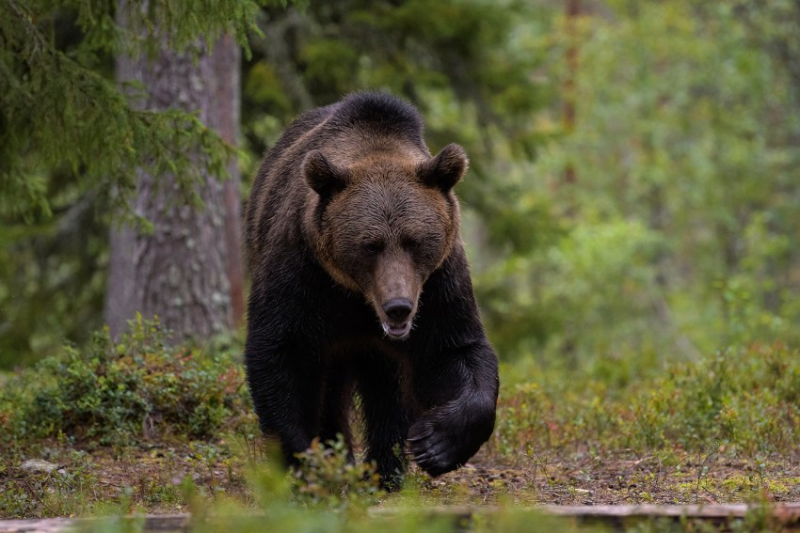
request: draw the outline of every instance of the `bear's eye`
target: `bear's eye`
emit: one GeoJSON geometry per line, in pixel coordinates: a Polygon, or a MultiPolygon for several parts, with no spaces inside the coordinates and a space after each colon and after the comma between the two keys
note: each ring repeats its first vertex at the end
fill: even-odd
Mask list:
{"type": "Polygon", "coordinates": [[[362,245],[365,252],[371,255],[377,254],[383,250],[384,246],[383,242],[367,242],[362,245]]]}
{"type": "Polygon", "coordinates": [[[416,250],[420,247],[420,242],[414,239],[405,239],[402,244],[405,249],[412,252],[416,250]]]}

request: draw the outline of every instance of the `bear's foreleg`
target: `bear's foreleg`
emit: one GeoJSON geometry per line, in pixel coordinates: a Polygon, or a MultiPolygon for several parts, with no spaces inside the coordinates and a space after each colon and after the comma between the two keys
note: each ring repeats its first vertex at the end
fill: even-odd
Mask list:
{"type": "Polygon", "coordinates": [[[263,338],[252,332],[248,337],[245,358],[249,387],[262,432],[268,437],[278,438],[286,465],[298,465],[296,454],[305,451],[319,431],[322,381],[321,373],[313,368],[313,357],[303,357],[302,347],[263,338]]]}
{"type": "Polygon", "coordinates": [[[375,462],[383,488],[390,491],[399,490],[407,465],[404,448],[404,443],[409,427],[409,416],[404,404],[401,387],[400,369],[394,360],[378,355],[364,357],[357,366],[358,389],[362,399],[362,409],[366,424],[367,460],[375,462]]]}
{"type": "Polygon", "coordinates": [[[426,411],[411,427],[408,438],[409,450],[416,463],[432,476],[438,476],[464,465],[490,437],[494,427],[497,396],[499,385],[496,357],[492,349],[486,341],[479,341],[467,346],[450,352],[428,361],[424,368],[415,370],[415,395],[426,411]]]}

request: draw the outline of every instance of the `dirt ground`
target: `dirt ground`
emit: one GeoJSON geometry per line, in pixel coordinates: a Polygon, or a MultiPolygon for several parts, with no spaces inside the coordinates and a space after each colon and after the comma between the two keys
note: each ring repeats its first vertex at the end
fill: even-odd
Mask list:
{"type": "Polygon", "coordinates": [[[667,460],[656,457],[640,457],[620,453],[609,457],[581,455],[562,456],[552,455],[527,465],[503,466],[479,460],[458,471],[426,482],[436,490],[452,490],[454,486],[468,487],[472,497],[487,502],[510,497],[514,502],[536,504],[577,505],[666,504],[697,504],[746,503],[765,497],[772,501],[800,501],[800,465],[797,458],[773,457],[761,464],[723,456],[703,458],[687,454],[667,460]]]}
{"type": "MultiPolygon", "coordinates": [[[[601,456],[587,453],[559,454],[553,450],[521,457],[515,464],[504,464],[484,452],[458,471],[433,479],[412,467],[407,482],[424,502],[437,505],[489,505],[499,503],[519,505],[555,504],[561,505],[678,504],[736,503],[768,500],[778,502],[800,501],[800,456],[743,460],[730,457],[721,452],[706,456],[672,453],[664,457],[650,456],[639,457],[627,452],[601,456]]],[[[208,494],[223,494],[247,502],[251,500],[244,474],[248,460],[218,451],[225,448],[180,444],[174,446],[158,445],[133,448],[117,451],[101,447],[89,452],[70,452],[58,460],[58,452],[52,453],[49,460],[58,463],[59,471],[49,474],[29,472],[14,464],[0,472],[0,486],[19,486],[34,500],[37,496],[36,487],[42,492],[52,492],[49,481],[57,481],[58,472],[70,474],[68,488],[80,486],[85,498],[98,504],[129,498],[132,508],[150,513],[185,511],[180,487],[187,477],[208,494]]],[[[391,495],[382,504],[390,506],[397,496],[391,495]]],[[[57,514],[57,510],[43,509],[42,515],[57,514]]]]}

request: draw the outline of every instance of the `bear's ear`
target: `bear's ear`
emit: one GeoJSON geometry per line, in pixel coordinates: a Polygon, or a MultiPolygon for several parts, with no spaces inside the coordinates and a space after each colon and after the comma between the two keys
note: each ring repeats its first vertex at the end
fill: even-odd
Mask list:
{"type": "Polygon", "coordinates": [[[434,157],[418,165],[417,170],[417,174],[423,183],[429,186],[438,188],[445,192],[453,188],[462,177],[466,171],[468,166],[468,159],[463,148],[456,144],[450,144],[445,147],[434,157]]]}
{"type": "Polygon", "coordinates": [[[302,165],[302,171],[310,187],[322,197],[327,197],[344,189],[350,177],[349,172],[331,163],[323,153],[317,150],[313,150],[306,155],[302,165]]]}

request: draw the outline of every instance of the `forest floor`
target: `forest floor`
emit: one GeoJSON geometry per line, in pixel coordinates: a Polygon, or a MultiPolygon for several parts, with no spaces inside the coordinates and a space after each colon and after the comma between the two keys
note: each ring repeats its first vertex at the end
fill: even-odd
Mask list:
{"type": "MultiPolygon", "coordinates": [[[[159,342],[159,329],[142,322],[135,335],[117,345],[101,337],[88,349],[70,349],[30,369],[9,375],[0,385],[0,518],[80,517],[103,515],[202,513],[226,509],[241,517],[257,512],[272,517],[274,532],[303,528],[321,532],[374,531],[374,524],[359,521],[327,525],[332,520],[350,520],[350,509],[384,509],[406,513],[409,508],[466,507],[481,509],[533,508],[544,505],[572,506],[712,504],[800,502],[800,353],[781,344],[748,346],[723,351],[695,361],[648,361],[633,356],[580,367],[503,366],[495,434],[472,461],[457,471],[432,479],[412,465],[401,492],[387,495],[378,490],[375,479],[361,463],[349,464],[342,443],[313,448],[304,455],[300,473],[291,476],[270,465],[271,454],[262,440],[244,382],[239,345],[208,350],[167,346],[159,342]]],[[[440,531],[408,518],[408,532],[440,531]]],[[[264,523],[242,526],[241,531],[263,531],[264,523]]]]}
{"type": "MultiPolygon", "coordinates": [[[[784,456],[775,455],[758,462],[728,457],[723,451],[704,456],[688,453],[642,456],[629,452],[616,452],[600,455],[583,452],[560,453],[555,450],[545,450],[532,457],[525,456],[513,463],[483,451],[463,468],[433,479],[412,466],[406,484],[413,489],[419,502],[428,505],[493,505],[534,506],[546,504],[565,505],[686,504],[750,503],[763,499],[773,502],[800,501],[800,455],[784,456]]],[[[87,451],[53,442],[42,448],[42,464],[6,465],[0,469],[0,499],[7,507],[0,516],[82,516],[124,500],[129,511],[152,514],[187,512],[186,485],[188,481],[202,493],[212,498],[223,495],[244,503],[252,503],[254,497],[246,479],[253,458],[231,451],[239,446],[219,441],[215,443],[153,443],[119,449],[100,447],[87,451]]],[[[376,501],[378,506],[391,506],[401,501],[403,497],[391,494],[376,501]]]]}

